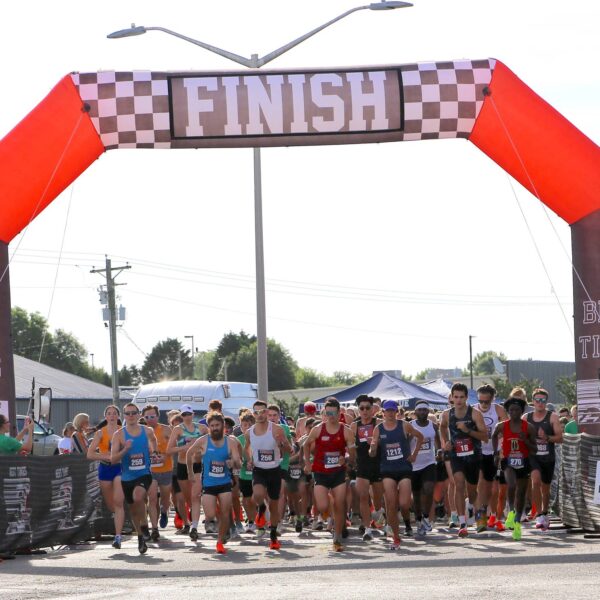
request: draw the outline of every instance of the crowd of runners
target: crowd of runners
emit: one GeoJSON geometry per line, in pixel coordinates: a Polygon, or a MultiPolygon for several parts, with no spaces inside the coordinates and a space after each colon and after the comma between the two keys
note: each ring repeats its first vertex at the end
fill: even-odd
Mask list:
{"type": "Polygon", "coordinates": [[[270,550],[279,550],[283,522],[300,534],[306,529],[331,531],[334,551],[343,551],[349,527],[357,525],[365,543],[384,535],[393,551],[401,546],[401,535],[425,538],[441,517],[459,538],[493,529],[500,531],[511,529],[513,540],[521,540],[521,522],[534,519],[537,530],[549,528],[550,488],[555,466],[555,446],[562,442],[562,427],[557,414],[547,409],[548,393],[540,388],[533,391],[531,411],[523,390],[517,387],[503,404],[495,403],[496,390],[488,384],[477,389],[479,404],[468,405],[468,388],[459,382],[451,387],[448,409],[436,415],[424,401],[418,401],[410,417],[392,400],[383,401],[366,395],[359,396],[353,408],[342,408],[335,397],[328,398],[319,412],[313,402],[304,404],[304,414],[294,423],[285,423],[278,406],[258,399],[251,408],[240,410],[239,421],[224,415],[219,400],[211,401],[208,414],[197,423],[190,404],[168,414],[169,424],[160,423],[158,406],[126,404],[122,412],[115,406],[107,406],[104,419],[87,448],[87,458],[99,461],[98,474],[106,505],[114,517],[114,548],[121,548],[126,505],[137,536],[139,553],[147,553],[147,541],[158,542],[172,514],[177,533],[197,542],[201,535],[216,534],[216,553],[225,554],[227,540],[241,535],[268,536],[270,550]]]}

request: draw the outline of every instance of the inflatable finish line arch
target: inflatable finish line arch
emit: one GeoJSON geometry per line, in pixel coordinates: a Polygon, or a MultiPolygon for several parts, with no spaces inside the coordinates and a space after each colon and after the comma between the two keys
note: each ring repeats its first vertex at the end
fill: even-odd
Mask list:
{"type": "Polygon", "coordinates": [[[105,150],[120,148],[183,148],[240,147],[361,143],[466,137],[571,225],[574,268],[575,341],[580,428],[590,433],[600,433],[600,148],[516,77],[505,65],[494,59],[484,59],[326,70],[218,72],[120,72],[74,73],[63,78],[47,97],[0,142],[0,261],[3,278],[0,289],[0,399],[14,404],[14,382],[10,336],[10,299],[7,264],[7,244],[105,150]]]}

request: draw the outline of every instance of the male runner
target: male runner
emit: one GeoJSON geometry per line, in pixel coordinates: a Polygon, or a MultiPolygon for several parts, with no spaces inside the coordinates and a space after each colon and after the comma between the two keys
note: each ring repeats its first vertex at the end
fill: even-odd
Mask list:
{"type": "Polygon", "coordinates": [[[264,521],[265,499],[269,497],[270,525],[270,549],[279,550],[281,546],[278,538],[277,527],[280,517],[278,505],[281,489],[281,474],[280,465],[282,452],[291,452],[291,447],[280,424],[269,422],[267,412],[267,403],[258,399],[253,405],[253,412],[257,422],[244,434],[246,438],[244,452],[248,467],[252,468],[253,482],[253,500],[259,511],[257,527],[261,527],[264,521]]]}
{"type": "Polygon", "coordinates": [[[411,423],[397,418],[398,410],[398,403],[394,400],[385,400],[382,407],[384,412],[383,422],[378,424],[374,431],[369,453],[370,457],[375,457],[379,449],[380,461],[380,471],[382,475],[387,521],[393,532],[392,550],[399,549],[401,541],[399,531],[398,509],[400,508],[404,516],[410,511],[411,499],[411,483],[412,465],[416,460],[424,439],[422,434],[414,428],[411,423]],[[413,436],[416,440],[414,449],[411,453],[410,441],[413,436]]]}
{"type": "Polygon", "coordinates": [[[157,542],[160,536],[158,528],[159,522],[158,511],[159,499],[158,495],[160,489],[160,526],[163,530],[167,526],[172,484],[173,458],[166,452],[172,429],[166,425],[159,423],[159,407],[154,405],[147,405],[142,410],[142,415],[146,420],[147,425],[152,428],[156,438],[158,454],[152,462],[151,468],[152,482],[149,492],[148,510],[152,528],[151,539],[157,542]]]}
{"type": "Polygon", "coordinates": [[[267,412],[268,418],[270,422],[280,425],[290,446],[290,452],[283,452],[280,464],[281,474],[281,487],[279,501],[279,511],[280,519],[283,518],[286,504],[286,483],[289,478],[289,468],[291,452],[293,451],[292,444],[292,437],[289,426],[281,420],[281,411],[278,405],[273,403],[268,405],[267,412]]]}
{"type": "Polygon", "coordinates": [[[135,404],[129,402],[124,408],[125,426],[114,433],[111,445],[111,464],[121,463],[121,479],[125,500],[130,507],[131,519],[138,536],[138,549],[141,555],[147,552],[147,546],[143,534],[142,527],[147,525],[146,514],[146,507],[147,493],[152,481],[150,466],[151,462],[151,454],[156,454],[157,448],[157,441],[153,431],[150,427],[142,426],[138,424],[139,410],[135,404]]]}
{"type": "MultiPolygon", "coordinates": [[[[479,474],[481,451],[481,443],[488,440],[488,435],[482,415],[478,410],[467,404],[468,390],[467,385],[460,383],[454,383],[451,389],[450,401],[453,406],[443,412],[440,428],[443,449],[449,453],[455,488],[455,504],[457,509],[465,513],[465,497],[469,498],[473,505],[477,506],[477,486],[479,474]]],[[[464,537],[468,536],[466,514],[459,514],[459,524],[458,537],[464,537]]]]}
{"type": "Polygon", "coordinates": [[[369,455],[369,450],[372,440],[374,429],[380,421],[373,417],[374,399],[364,394],[356,397],[356,403],[361,416],[351,424],[351,430],[355,437],[357,466],[356,471],[356,489],[359,499],[361,523],[360,529],[363,533],[363,541],[369,541],[373,540],[373,531],[371,527],[371,498],[370,491],[372,487],[375,506],[381,507],[381,502],[383,494],[383,484],[379,467],[380,457],[378,452],[372,459],[369,455]]]}
{"type": "Polygon", "coordinates": [[[230,518],[232,506],[232,469],[241,467],[241,461],[238,449],[238,441],[232,436],[224,436],[225,419],[220,412],[210,412],[206,419],[209,430],[209,435],[205,435],[195,441],[187,452],[186,460],[188,472],[192,475],[194,457],[197,453],[201,455],[202,465],[202,481],[203,487],[202,504],[207,522],[216,519],[218,502],[220,515],[216,548],[216,552],[220,554],[227,554],[224,546],[230,526],[230,518]]]}
{"type": "Polygon", "coordinates": [[[253,413],[249,409],[240,416],[240,422],[241,434],[236,438],[241,446],[243,459],[239,476],[239,487],[242,497],[242,503],[247,519],[246,533],[256,533],[256,528],[255,520],[256,514],[256,507],[252,499],[253,492],[252,485],[252,471],[248,468],[244,450],[246,442],[245,434],[255,423],[255,419],[253,413]]]}
{"type": "Polygon", "coordinates": [[[531,468],[531,499],[536,508],[538,514],[535,525],[537,529],[547,530],[549,526],[549,519],[548,514],[549,510],[550,488],[554,473],[555,463],[555,445],[563,442],[563,434],[558,415],[554,412],[548,411],[546,407],[549,396],[548,392],[542,388],[536,388],[532,394],[534,411],[527,414],[526,419],[536,429],[536,452],[528,458],[531,468]]]}
{"type": "Polygon", "coordinates": [[[531,469],[528,458],[536,452],[536,428],[521,417],[527,405],[523,399],[511,396],[504,402],[504,407],[508,413],[509,418],[497,424],[492,436],[492,440],[496,462],[501,465],[508,486],[507,497],[510,511],[505,522],[506,528],[513,529],[512,538],[517,541],[521,539],[521,519],[524,507],[531,469]],[[502,460],[498,449],[498,438],[501,434],[502,438],[502,460]]]}
{"type": "Polygon", "coordinates": [[[324,421],[313,428],[303,445],[305,465],[305,471],[307,475],[314,474],[314,497],[317,510],[321,513],[329,511],[329,493],[333,497],[334,529],[333,549],[339,552],[343,550],[342,539],[342,533],[346,523],[346,460],[345,456],[348,449],[350,467],[354,465],[356,456],[354,437],[351,430],[340,422],[340,403],[335,397],[328,397],[324,406],[324,421]],[[311,447],[314,443],[314,455],[312,465],[310,461],[311,447]]]}
{"type": "Polygon", "coordinates": [[[412,475],[411,479],[415,513],[418,526],[417,535],[424,536],[433,529],[429,519],[429,515],[433,505],[433,495],[437,477],[437,457],[442,458],[441,446],[439,436],[439,426],[429,418],[429,406],[425,400],[418,400],[415,405],[415,413],[416,419],[410,423],[414,429],[422,434],[423,442],[412,466],[412,475]]]}
{"type": "Polygon", "coordinates": [[[498,481],[494,482],[497,470],[494,459],[491,437],[497,423],[507,419],[507,413],[501,405],[494,403],[496,389],[488,383],[477,388],[478,402],[475,406],[481,413],[486,427],[489,440],[481,443],[481,459],[478,488],[479,510],[476,516],[477,520],[477,532],[483,532],[488,527],[494,527],[496,522],[496,508],[498,492],[498,481]],[[488,504],[493,508],[488,521],[487,510],[488,504]]]}

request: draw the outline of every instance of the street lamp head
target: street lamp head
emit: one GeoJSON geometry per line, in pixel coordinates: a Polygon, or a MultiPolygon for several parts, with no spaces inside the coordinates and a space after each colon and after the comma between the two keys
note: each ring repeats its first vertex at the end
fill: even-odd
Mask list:
{"type": "Polygon", "coordinates": [[[120,38],[129,37],[140,35],[146,33],[147,29],[143,26],[136,26],[132,23],[131,27],[129,29],[119,30],[111,33],[107,35],[107,38],[112,39],[120,38]]]}
{"type": "Polygon", "coordinates": [[[368,6],[369,10],[390,10],[400,8],[412,7],[413,5],[412,3],[400,1],[388,1],[382,0],[384,1],[372,3],[368,6]]]}

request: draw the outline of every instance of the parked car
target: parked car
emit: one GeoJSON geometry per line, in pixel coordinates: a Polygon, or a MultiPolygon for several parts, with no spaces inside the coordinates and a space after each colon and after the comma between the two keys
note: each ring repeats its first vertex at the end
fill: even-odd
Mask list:
{"type": "MultiPolygon", "coordinates": [[[[45,424],[34,422],[34,436],[32,453],[35,455],[53,455],[61,438],[62,437],[55,434],[52,428],[45,424]]],[[[23,415],[17,415],[17,427],[20,432],[24,426],[26,417],[23,415]]]]}

